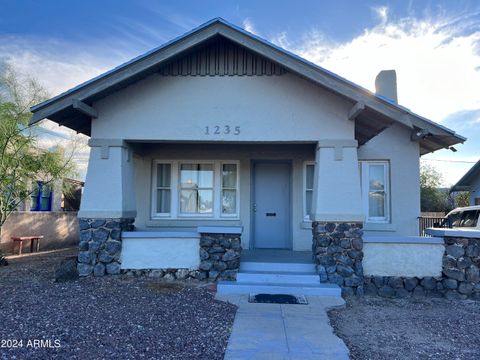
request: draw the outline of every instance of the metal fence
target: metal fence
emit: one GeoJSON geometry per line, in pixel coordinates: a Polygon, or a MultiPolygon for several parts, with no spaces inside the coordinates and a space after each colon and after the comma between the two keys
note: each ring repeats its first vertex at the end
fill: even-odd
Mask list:
{"type": "Polygon", "coordinates": [[[449,223],[447,222],[442,226],[442,222],[443,222],[445,218],[443,217],[426,217],[420,216],[422,217],[418,217],[419,223],[419,232],[420,236],[429,236],[429,235],[425,233],[425,229],[433,227],[443,227],[449,228],[451,227],[449,223]]]}

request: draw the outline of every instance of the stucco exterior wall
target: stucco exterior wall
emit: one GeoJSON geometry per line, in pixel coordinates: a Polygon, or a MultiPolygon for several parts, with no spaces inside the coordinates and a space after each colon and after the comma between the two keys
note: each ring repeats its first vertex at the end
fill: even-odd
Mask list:
{"type": "Polygon", "coordinates": [[[347,120],[351,104],[334,95],[295,75],[288,73],[283,75],[274,76],[220,77],[164,77],[153,75],[113,94],[93,104],[99,115],[92,123],[92,138],[108,138],[132,140],[239,141],[316,141],[320,139],[354,139],[354,124],[347,120]],[[215,126],[219,126],[220,134],[215,134],[215,126]],[[230,131],[226,134],[225,126],[229,126],[230,131]],[[206,134],[206,126],[209,126],[209,135],[206,134]]]}
{"type": "Polygon", "coordinates": [[[359,160],[388,160],[390,165],[390,223],[385,224],[379,223],[365,223],[364,228],[365,235],[370,236],[417,236],[419,230],[417,217],[420,216],[420,184],[419,161],[419,147],[418,142],[410,141],[410,131],[399,125],[394,125],[388,128],[365,144],[359,148],[358,153],[359,160]]]}
{"type": "Polygon", "coordinates": [[[291,204],[292,208],[291,214],[293,250],[311,250],[311,229],[310,224],[304,222],[304,199],[303,190],[304,162],[314,160],[314,145],[253,145],[239,144],[234,146],[209,144],[196,145],[192,144],[159,144],[145,146],[142,156],[134,156],[135,177],[137,200],[137,214],[135,225],[138,230],[183,231],[194,231],[197,227],[202,225],[243,226],[242,241],[242,247],[247,250],[253,246],[251,239],[251,174],[252,160],[291,160],[292,168],[291,178],[292,184],[291,204]],[[206,218],[198,219],[151,219],[151,185],[153,160],[165,160],[182,159],[194,160],[198,159],[209,160],[240,160],[240,181],[239,185],[240,195],[240,215],[239,219],[226,220],[210,219],[206,218]]]}
{"type": "MultiPolygon", "coordinates": [[[[2,235],[0,243],[1,249],[8,253],[12,252],[13,243],[11,239],[12,236],[26,236],[43,235],[44,239],[40,243],[40,251],[58,249],[77,245],[79,240],[79,232],[77,214],[76,212],[15,212],[8,218],[2,229],[2,235]]],[[[30,242],[24,242],[25,252],[29,251],[30,242]]],[[[14,252],[19,251],[16,243],[14,252]]]]}
{"type": "Polygon", "coordinates": [[[364,241],[364,254],[363,265],[365,274],[371,276],[389,276],[412,277],[437,277],[442,275],[442,259],[445,248],[443,244],[416,244],[394,243],[371,243],[364,241]]]}
{"type": "Polygon", "coordinates": [[[183,234],[184,236],[178,238],[178,234],[172,234],[172,236],[160,237],[152,237],[144,236],[139,232],[132,233],[123,233],[121,260],[121,269],[166,269],[170,268],[175,269],[183,268],[188,269],[197,269],[200,263],[199,248],[200,235],[195,233],[189,234],[183,234]]]}

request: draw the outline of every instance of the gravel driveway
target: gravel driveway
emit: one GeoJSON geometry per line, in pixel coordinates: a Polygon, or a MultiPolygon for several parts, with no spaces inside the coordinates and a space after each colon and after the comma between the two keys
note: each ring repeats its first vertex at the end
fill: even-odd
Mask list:
{"type": "Polygon", "coordinates": [[[348,299],[346,308],[330,310],[329,315],[336,334],[343,339],[350,350],[351,359],[417,359],[434,359],[438,360],[467,359],[480,359],[480,302],[468,301],[451,301],[443,299],[387,299],[366,297],[362,299],[348,299]]]}
{"type": "Polygon", "coordinates": [[[4,340],[0,348],[0,359],[104,359],[222,359],[233,322],[236,306],[214,300],[214,293],[198,286],[186,286],[166,284],[156,279],[122,275],[100,278],[85,278],[75,282],[57,283],[53,281],[54,269],[65,256],[73,254],[74,249],[46,254],[27,256],[9,260],[10,266],[0,268],[0,341],[4,340]],[[52,348],[34,347],[34,340],[49,340],[52,348]],[[12,343],[5,340],[23,340],[23,348],[10,348],[12,343]],[[60,348],[54,348],[59,342],[60,348]]]}

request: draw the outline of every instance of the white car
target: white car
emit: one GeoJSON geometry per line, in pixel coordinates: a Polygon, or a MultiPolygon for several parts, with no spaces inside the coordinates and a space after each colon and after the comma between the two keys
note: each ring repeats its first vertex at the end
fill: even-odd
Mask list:
{"type": "Polygon", "coordinates": [[[478,206],[474,206],[459,208],[457,208],[448,213],[445,218],[441,223],[434,227],[452,228],[456,228],[476,230],[480,230],[480,223],[479,219],[480,213],[480,206],[476,205],[478,206]]]}

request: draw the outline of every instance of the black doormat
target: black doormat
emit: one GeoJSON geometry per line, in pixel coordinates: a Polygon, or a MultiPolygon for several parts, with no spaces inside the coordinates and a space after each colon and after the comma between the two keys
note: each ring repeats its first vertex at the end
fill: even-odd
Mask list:
{"type": "Polygon", "coordinates": [[[307,305],[308,303],[307,299],[302,295],[275,294],[250,294],[249,299],[249,303],[261,303],[284,304],[294,304],[307,305]]]}

